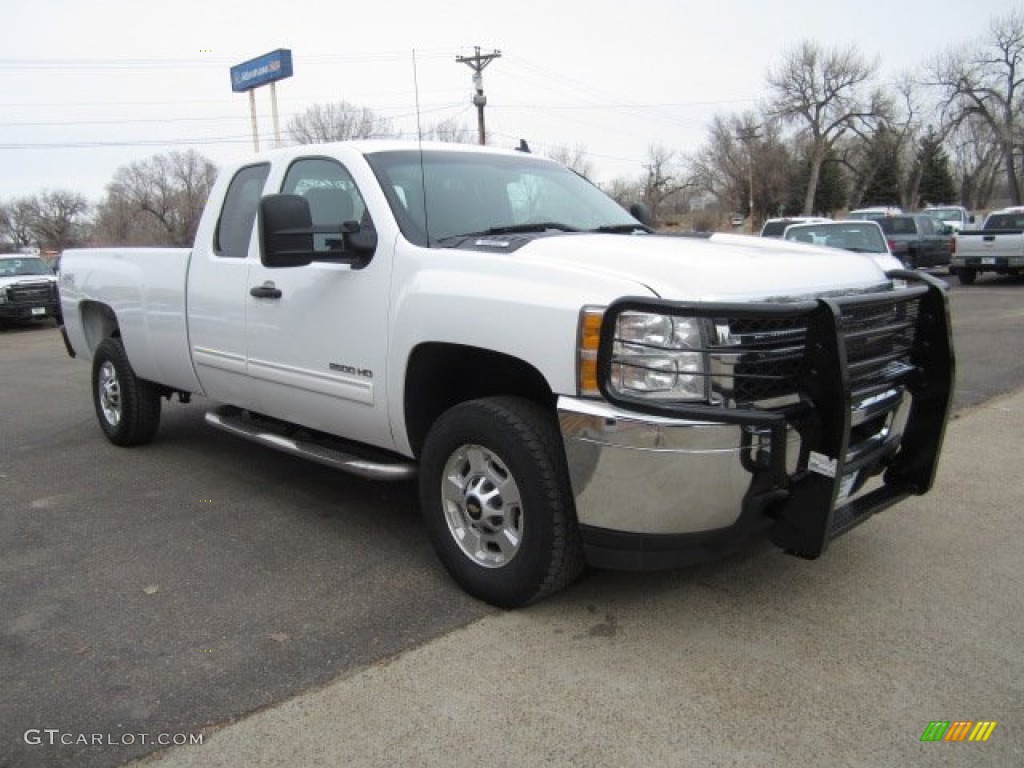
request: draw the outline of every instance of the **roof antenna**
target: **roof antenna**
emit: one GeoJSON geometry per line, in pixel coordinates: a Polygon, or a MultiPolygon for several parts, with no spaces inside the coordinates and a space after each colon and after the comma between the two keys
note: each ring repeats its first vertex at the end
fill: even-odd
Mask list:
{"type": "Polygon", "coordinates": [[[423,208],[423,217],[427,248],[431,247],[430,238],[430,233],[427,208],[427,201],[423,150],[422,146],[423,138],[421,122],[421,114],[418,83],[418,75],[416,54],[415,49],[412,49],[412,58],[414,81],[418,145],[421,176],[421,193],[423,208]]]}
{"type": "Polygon", "coordinates": [[[521,138],[518,147],[515,147],[517,151],[525,153],[531,153],[530,148],[526,140],[521,138]]]}

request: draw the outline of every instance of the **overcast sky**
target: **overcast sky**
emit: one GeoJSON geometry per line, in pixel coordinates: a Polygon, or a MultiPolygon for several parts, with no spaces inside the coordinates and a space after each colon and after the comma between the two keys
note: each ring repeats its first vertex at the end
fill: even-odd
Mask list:
{"type": "MultiPolygon", "coordinates": [[[[230,92],[229,67],[281,47],[293,51],[294,77],[277,84],[281,123],[312,104],[346,100],[392,118],[397,128],[415,132],[414,49],[423,124],[454,118],[475,130],[470,67],[455,62],[456,55],[472,55],[474,46],[503,53],[484,70],[487,127],[494,145],[512,146],[525,137],[536,151],[579,143],[586,148],[601,180],[640,174],[649,143],[660,143],[682,153],[695,151],[704,141],[711,116],[754,108],[766,95],[765,74],[798,42],[807,38],[827,47],[854,45],[869,60],[877,58],[885,81],[917,69],[943,51],[986,37],[991,21],[1020,6],[1020,0],[813,0],[702,2],[655,0],[517,0],[500,4],[481,0],[335,2],[180,0],[162,4],[115,0],[0,0],[4,44],[0,52],[0,200],[57,188],[80,191],[96,202],[118,166],[159,153],[193,147],[220,165],[252,153],[247,95],[230,92]]],[[[269,88],[256,91],[263,149],[271,140],[269,88]]]]}

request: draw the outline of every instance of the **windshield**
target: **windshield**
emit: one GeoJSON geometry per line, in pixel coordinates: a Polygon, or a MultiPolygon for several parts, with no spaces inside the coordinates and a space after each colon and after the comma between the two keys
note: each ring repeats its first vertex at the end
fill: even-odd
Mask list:
{"type": "Polygon", "coordinates": [[[984,229],[988,230],[999,229],[1019,229],[1024,228],[1024,212],[1014,214],[1006,213],[994,213],[989,216],[984,225],[984,229]]]}
{"type": "Polygon", "coordinates": [[[922,212],[934,219],[941,222],[949,220],[953,220],[960,221],[963,217],[963,212],[957,208],[929,208],[922,212]]]}
{"type": "Polygon", "coordinates": [[[887,253],[888,249],[881,229],[874,222],[858,222],[791,226],[785,231],[784,240],[811,243],[863,253],[887,253]]]}
{"type": "Polygon", "coordinates": [[[878,222],[884,233],[892,235],[913,235],[917,233],[917,229],[913,218],[909,216],[894,216],[879,219],[878,222]]]}
{"type": "Polygon", "coordinates": [[[591,231],[605,229],[643,229],[641,224],[591,183],[556,163],[527,155],[509,155],[427,150],[421,152],[409,150],[372,153],[366,157],[383,189],[404,235],[409,241],[422,246],[447,245],[446,240],[457,236],[552,229],[567,231],[591,231]]]}
{"type": "Polygon", "coordinates": [[[767,221],[763,226],[761,233],[761,237],[780,237],[788,226],[792,223],[791,220],[776,220],[774,221],[767,221]]]}
{"type": "Polygon", "coordinates": [[[51,268],[42,259],[35,257],[20,257],[18,258],[0,258],[0,277],[46,275],[53,275],[51,268]]]}

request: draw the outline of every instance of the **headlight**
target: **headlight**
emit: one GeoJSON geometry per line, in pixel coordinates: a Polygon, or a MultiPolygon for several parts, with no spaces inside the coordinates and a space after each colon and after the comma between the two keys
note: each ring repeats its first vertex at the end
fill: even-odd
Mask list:
{"type": "Polygon", "coordinates": [[[609,387],[623,395],[639,396],[656,400],[678,400],[699,401],[707,398],[707,375],[701,323],[697,318],[630,311],[618,315],[612,352],[609,387]]]}

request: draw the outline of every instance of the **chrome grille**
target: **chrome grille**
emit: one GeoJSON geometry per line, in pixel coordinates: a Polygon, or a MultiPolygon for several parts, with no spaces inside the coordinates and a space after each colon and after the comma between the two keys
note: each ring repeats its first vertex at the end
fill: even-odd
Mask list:
{"type": "MultiPolygon", "coordinates": [[[[737,407],[769,408],[798,398],[801,368],[806,358],[807,316],[787,316],[783,317],[726,317],[715,319],[713,339],[707,346],[712,390],[718,402],[737,407]]],[[[918,301],[887,298],[865,303],[848,303],[838,316],[840,334],[844,340],[851,398],[858,401],[891,389],[905,379],[914,369],[911,359],[918,313],[918,301]]]]}
{"type": "Polygon", "coordinates": [[[55,284],[48,282],[39,282],[35,283],[17,283],[7,287],[8,302],[18,304],[42,304],[51,302],[55,300],[55,284]]]}
{"type": "Polygon", "coordinates": [[[727,318],[716,321],[716,342],[709,346],[712,390],[720,401],[733,405],[750,405],[796,394],[796,379],[804,352],[806,327],[802,318],[727,318]]]}

